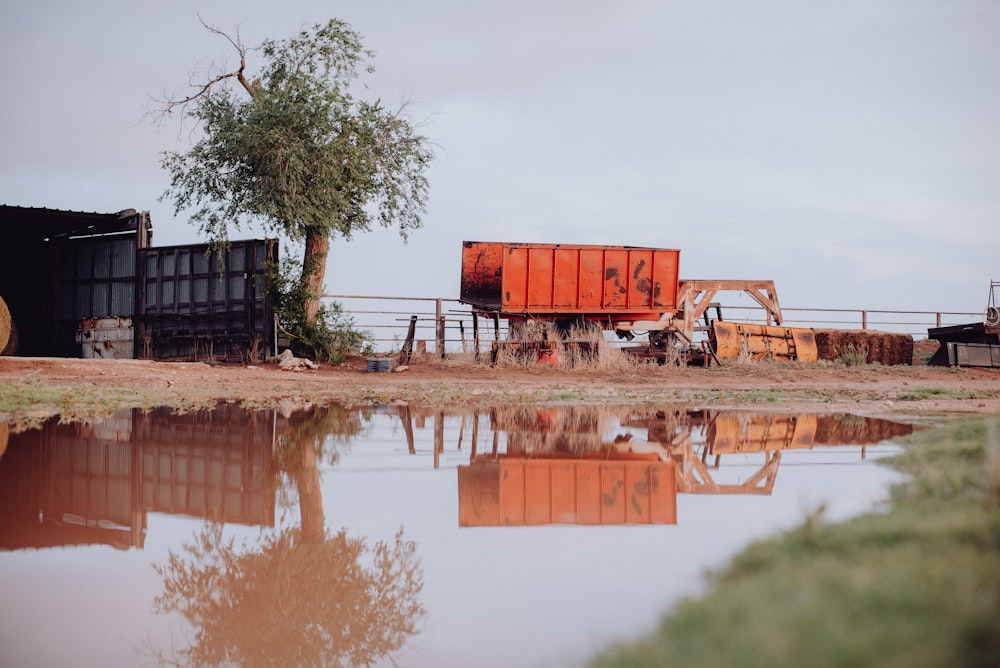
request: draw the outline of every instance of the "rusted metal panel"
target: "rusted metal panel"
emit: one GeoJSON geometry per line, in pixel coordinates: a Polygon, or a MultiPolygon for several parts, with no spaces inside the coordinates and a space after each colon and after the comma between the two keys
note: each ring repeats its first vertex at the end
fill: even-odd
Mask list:
{"type": "Polygon", "coordinates": [[[132,318],[89,318],[81,320],[76,335],[76,343],[81,344],[82,358],[131,359],[134,355],[134,332],[132,318]]]}
{"type": "Polygon", "coordinates": [[[650,318],[657,319],[663,312],[671,312],[677,308],[679,250],[618,246],[468,242],[463,242],[461,293],[461,301],[477,308],[512,316],[530,314],[555,318],[581,316],[604,320],[650,318]]]}

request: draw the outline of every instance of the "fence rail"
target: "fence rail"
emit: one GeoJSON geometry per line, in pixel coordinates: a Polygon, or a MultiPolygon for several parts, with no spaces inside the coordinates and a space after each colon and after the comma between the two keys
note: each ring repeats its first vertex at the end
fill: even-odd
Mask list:
{"type": "MultiPolygon", "coordinates": [[[[343,313],[350,318],[355,329],[366,333],[367,340],[377,352],[399,351],[405,341],[411,321],[415,318],[415,345],[417,349],[437,353],[474,352],[474,319],[471,307],[455,299],[432,297],[417,297],[342,295],[324,295],[325,300],[338,303],[343,313]]],[[[799,308],[782,307],[783,324],[794,327],[809,327],[819,329],[857,329],[909,334],[916,339],[926,338],[928,328],[965,324],[982,320],[983,312],[799,308]]],[[[767,313],[758,306],[730,305],[720,302],[719,306],[723,319],[736,322],[767,324],[767,313]]],[[[503,339],[506,335],[506,322],[500,319],[498,331],[490,318],[480,318],[478,323],[481,348],[486,349],[495,338],[503,339]]]]}

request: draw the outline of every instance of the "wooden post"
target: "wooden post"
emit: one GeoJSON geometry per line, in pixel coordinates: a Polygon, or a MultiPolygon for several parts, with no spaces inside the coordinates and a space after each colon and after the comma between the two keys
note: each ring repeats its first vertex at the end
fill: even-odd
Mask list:
{"type": "Polygon", "coordinates": [[[445,359],[445,322],[442,313],[442,299],[438,297],[435,301],[436,337],[436,343],[437,349],[441,358],[445,359]]]}
{"type": "Polygon", "coordinates": [[[867,311],[863,310],[861,312],[862,317],[862,321],[861,326],[862,324],[862,330],[867,330],[867,311]]]}
{"type": "Polygon", "coordinates": [[[478,363],[480,359],[480,346],[478,322],[478,318],[479,316],[478,311],[473,310],[472,313],[473,337],[474,347],[474,360],[478,363]]]}
{"type": "Polygon", "coordinates": [[[471,441],[470,464],[477,454],[478,438],[478,433],[479,415],[478,411],[473,411],[473,417],[471,441]]]}
{"type": "Polygon", "coordinates": [[[401,351],[399,360],[400,364],[409,364],[411,360],[417,320],[417,315],[411,316],[407,334],[404,344],[401,351]]]}
{"type": "Polygon", "coordinates": [[[433,468],[437,470],[440,466],[440,456],[444,449],[444,411],[438,411],[434,418],[434,445],[433,468]]]}

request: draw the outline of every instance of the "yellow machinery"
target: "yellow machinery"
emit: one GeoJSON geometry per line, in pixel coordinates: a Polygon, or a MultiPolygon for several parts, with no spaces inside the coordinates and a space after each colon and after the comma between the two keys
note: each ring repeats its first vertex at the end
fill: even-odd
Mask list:
{"type": "Polygon", "coordinates": [[[818,360],[818,351],[814,331],[807,328],[794,328],[772,325],[747,324],[715,320],[712,324],[710,335],[711,347],[719,359],[736,359],[742,356],[752,359],[782,359],[814,362],[818,360]]]}

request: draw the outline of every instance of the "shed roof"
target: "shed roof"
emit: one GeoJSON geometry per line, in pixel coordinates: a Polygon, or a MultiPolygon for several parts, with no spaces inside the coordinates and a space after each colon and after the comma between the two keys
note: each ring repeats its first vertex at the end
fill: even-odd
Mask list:
{"type": "Polygon", "coordinates": [[[140,213],[133,209],[127,209],[114,213],[99,213],[0,205],[0,235],[10,242],[33,243],[61,238],[113,235],[127,233],[135,233],[142,228],[140,236],[140,247],[148,246],[151,236],[151,226],[148,214],[140,213]]]}

